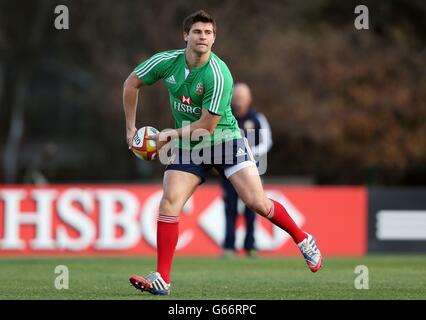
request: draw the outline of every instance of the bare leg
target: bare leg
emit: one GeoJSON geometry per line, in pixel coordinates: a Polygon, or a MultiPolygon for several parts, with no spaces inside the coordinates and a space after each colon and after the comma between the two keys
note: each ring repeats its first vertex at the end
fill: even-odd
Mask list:
{"type": "Polygon", "coordinates": [[[318,271],[322,265],[322,256],[317,246],[315,237],[301,230],[292,219],[282,204],[279,203],[266,197],[259,175],[257,173],[257,169],[254,165],[242,169],[230,176],[229,179],[240,197],[248,207],[259,214],[268,218],[273,223],[290,234],[293,239],[298,246],[306,261],[308,266],[312,272],[318,271]]]}
{"type": "Polygon", "coordinates": [[[282,204],[272,200],[268,199],[265,193],[255,165],[241,169],[234,174],[229,179],[240,197],[243,200],[247,207],[261,215],[266,217],[273,223],[291,235],[296,244],[297,244],[307,238],[307,234],[299,228],[290,216],[282,204]]]}
{"type": "Polygon", "coordinates": [[[240,170],[229,177],[229,181],[231,182],[242,201],[252,210],[257,213],[261,215],[266,217],[270,211],[272,207],[272,203],[270,199],[268,199],[264,191],[262,183],[256,167],[253,163],[253,166],[247,167],[240,170]]]}
{"type": "Polygon", "coordinates": [[[196,189],[199,184],[201,180],[199,177],[191,173],[175,170],[168,170],[164,172],[163,183],[163,196],[160,203],[159,212],[160,215],[173,216],[178,217],[183,207],[186,202],[191,196],[196,189]]]}
{"type": "Polygon", "coordinates": [[[200,177],[187,172],[175,170],[167,170],[164,175],[163,186],[164,193],[160,203],[159,212],[159,216],[157,224],[157,270],[161,275],[166,283],[170,283],[170,275],[173,258],[179,234],[179,215],[184,205],[193,193],[200,182],[200,177]]]}

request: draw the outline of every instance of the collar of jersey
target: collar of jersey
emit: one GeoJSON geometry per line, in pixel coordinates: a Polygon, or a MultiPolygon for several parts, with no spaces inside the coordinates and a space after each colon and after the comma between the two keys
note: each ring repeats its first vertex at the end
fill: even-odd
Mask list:
{"type": "MultiPolygon", "coordinates": [[[[213,55],[213,53],[211,50],[208,60],[203,64],[199,66],[195,67],[190,70],[191,73],[195,71],[195,72],[201,69],[207,65],[210,61],[213,55]]],[[[182,54],[185,64],[185,69],[186,67],[189,71],[189,68],[186,62],[186,49],[183,50],[185,50],[183,56],[182,54]]]]}

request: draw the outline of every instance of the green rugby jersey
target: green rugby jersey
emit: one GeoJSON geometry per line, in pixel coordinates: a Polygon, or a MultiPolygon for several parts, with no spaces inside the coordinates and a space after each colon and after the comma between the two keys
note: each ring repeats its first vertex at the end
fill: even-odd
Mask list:
{"type": "MultiPolygon", "coordinates": [[[[169,95],[172,114],[175,121],[175,128],[180,128],[199,119],[201,115],[202,108],[205,108],[212,113],[222,116],[215,130],[214,134],[210,135],[209,143],[215,144],[234,139],[241,138],[241,134],[236,120],[231,110],[231,99],[233,91],[233,78],[226,64],[221,60],[212,52],[207,62],[204,64],[195,68],[190,71],[186,63],[185,53],[186,49],[180,49],[157,53],[148,59],[135,68],[134,72],[146,85],[150,85],[161,79],[162,79],[167,88],[169,95]]],[[[191,141],[190,143],[179,141],[179,146],[186,149],[195,147],[197,145],[201,146],[198,141],[191,141]]]]}

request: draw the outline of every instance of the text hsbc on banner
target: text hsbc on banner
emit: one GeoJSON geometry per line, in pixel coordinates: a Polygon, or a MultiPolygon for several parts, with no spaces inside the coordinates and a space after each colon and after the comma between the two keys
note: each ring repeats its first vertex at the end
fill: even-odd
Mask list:
{"type": "MultiPolygon", "coordinates": [[[[141,255],[155,255],[156,233],[156,220],[162,192],[161,185],[138,186],[128,185],[88,186],[79,186],[57,186],[41,187],[19,186],[0,188],[0,255],[51,255],[55,254],[68,255],[106,255],[110,254],[141,255]]],[[[325,255],[363,255],[366,251],[367,191],[363,188],[343,188],[287,187],[279,185],[267,185],[266,189],[269,196],[283,203],[297,224],[317,237],[321,249],[325,255]]],[[[219,255],[224,237],[224,208],[221,188],[214,186],[201,186],[185,205],[180,220],[180,234],[177,249],[177,255],[219,255]]],[[[258,216],[256,222],[255,237],[258,249],[265,255],[287,255],[300,254],[288,234],[271,224],[269,220],[258,216]]],[[[237,219],[237,247],[241,248],[244,236],[244,221],[242,216],[237,219]]]]}

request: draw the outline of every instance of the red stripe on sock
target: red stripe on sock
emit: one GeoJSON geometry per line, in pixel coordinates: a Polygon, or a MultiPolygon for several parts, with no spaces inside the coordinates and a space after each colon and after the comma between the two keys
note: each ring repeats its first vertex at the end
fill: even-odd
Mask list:
{"type": "Polygon", "coordinates": [[[304,240],[307,236],[305,232],[304,232],[299,228],[283,206],[279,203],[271,199],[273,206],[268,214],[267,218],[273,223],[285,231],[290,234],[290,235],[297,244],[304,240]]]}
{"type": "Polygon", "coordinates": [[[170,276],[172,265],[173,258],[178,239],[179,233],[179,228],[178,217],[174,217],[176,221],[161,221],[160,218],[165,216],[160,216],[157,222],[157,271],[159,272],[166,283],[170,283],[170,276]]]}
{"type": "Polygon", "coordinates": [[[159,215],[158,217],[158,221],[174,223],[177,223],[179,221],[179,217],[177,216],[171,216],[163,215],[159,215]]]}

